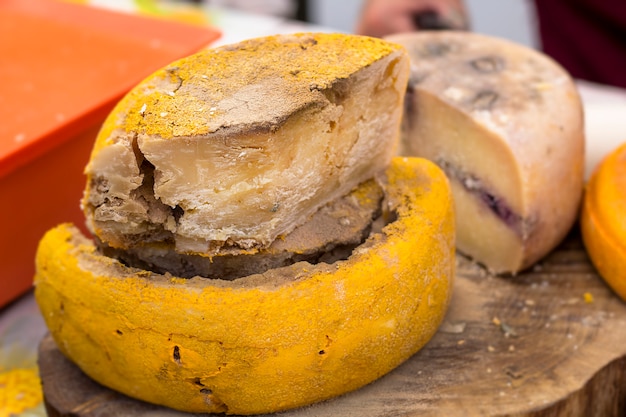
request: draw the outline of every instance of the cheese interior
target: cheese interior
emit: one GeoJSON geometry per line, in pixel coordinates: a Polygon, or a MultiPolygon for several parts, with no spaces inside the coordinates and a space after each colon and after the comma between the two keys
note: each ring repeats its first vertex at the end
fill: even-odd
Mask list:
{"type": "Polygon", "coordinates": [[[415,113],[419,115],[419,119],[410,132],[413,137],[418,137],[419,141],[408,142],[408,153],[427,155],[444,170],[451,182],[457,216],[457,248],[462,252],[480,260],[494,270],[511,270],[521,265],[524,255],[522,242],[528,238],[529,229],[525,223],[530,216],[524,201],[522,178],[518,165],[509,147],[497,135],[478,124],[467,114],[456,111],[436,96],[424,92],[415,103],[415,113]],[[420,149],[411,149],[418,144],[420,149]]]}
{"type": "Polygon", "coordinates": [[[225,242],[231,239],[243,247],[253,247],[258,240],[265,245],[270,243],[279,235],[292,230],[322,205],[348,192],[357,184],[371,177],[385,167],[395,149],[392,140],[380,140],[390,134],[384,129],[395,125],[400,112],[390,112],[400,100],[400,94],[390,79],[386,80],[373,76],[375,68],[366,70],[350,83],[346,96],[327,103],[322,107],[312,106],[293,116],[274,132],[242,134],[217,140],[196,137],[182,143],[165,140],[138,141],[139,148],[146,159],[155,166],[154,196],[170,207],[181,207],[183,213],[175,228],[177,250],[203,252],[210,251],[207,245],[209,241],[225,242]],[[208,187],[198,187],[197,184],[208,184],[208,187]]]}
{"type": "Polygon", "coordinates": [[[233,247],[251,250],[266,247],[304,222],[323,205],[347,193],[386,168],[397,149],[403,100],[408,74],[408,58],[401,47],[376,39],[346,35],[302,35],[265,38],[202,53],[174,64],[150,77],[126,97],[108,119],[96,143],[87,172],[89,181],[83,202],[89,228],[101,240],[112,247],[127,248],[146,242],[174,242],[176,251],[184,253],[215,254],[225,248],[233,247]]]}
{"type": "Polygon", "coordinates": [[[169,273],[178,277],[191,278],[196,276],[224,280],[231,280],[254,274],[261,274],[273,269],[304,261],[314,264],[322,262],[330,264],[348,257],[356,247],[363,243],[372,232],[376,232],[393,215],[387,214],[381,215],[383,190],[377,181],[371,180],[362,184],[350,193],[332,201],[320,209],[306,222],[285,236],[275,240],[268,248],[250,251],[233,248],[229,251],[224,249],[214,256],[176,253],[170,244],[162,243],[138,245],[128,249],[115,249],[99,243],[99,251],[106,256],[120,260],[125,265],[162,274],[169,273]]]}

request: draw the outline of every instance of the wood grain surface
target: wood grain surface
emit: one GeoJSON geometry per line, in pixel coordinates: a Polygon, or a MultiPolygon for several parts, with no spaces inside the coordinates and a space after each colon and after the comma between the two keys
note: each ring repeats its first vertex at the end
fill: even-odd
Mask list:
{"type": "MultiPolygon", "coordinates": [[[[461,256],[457,257],[457,275],[451,307],[441,328],[427,346],[394,371],[362,389],[319,404],[282,413],[281,417],[378,416],[520,416],[616,417],[626,415],[626,304],[616,297],[596,273],[583,248],[577,227],[562,245],[534,268],[515,277],[496,277],[461,256]]],[[[63,356],[48,335],[40,344],[39,363],[47,409],[51,416],[110,416],[182,417],[190,415],[127,398],[93,382],[63,356]]]]}

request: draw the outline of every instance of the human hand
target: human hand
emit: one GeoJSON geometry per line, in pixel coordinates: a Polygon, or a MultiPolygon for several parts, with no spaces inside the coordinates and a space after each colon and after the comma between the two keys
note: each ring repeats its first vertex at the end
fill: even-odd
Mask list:
{"type": "Polygon", "coordinates": [[[467,16],[463,0],[367,0],[364,5],[355,31],[357,34],[380,37],[394,33],[407,32],[430,28],[418,26],[419,16],[429,12],[434,13],[438,18],[438,24],[452,29],[463,30],[468,29],[467,16]]]}

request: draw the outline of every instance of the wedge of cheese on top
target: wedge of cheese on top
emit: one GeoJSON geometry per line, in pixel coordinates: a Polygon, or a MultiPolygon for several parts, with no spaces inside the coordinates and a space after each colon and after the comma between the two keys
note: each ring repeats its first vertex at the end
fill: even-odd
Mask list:
{"type": "Polygon", "coordinates": [[[207,50],[173,63],[144,80],[123,99],[109,116],[98,137],[87,169],[88,182],[82,203],[89,228],[99,239],[111,247],[129,248],[140,242],[173,242],[177,252],[212,255],[226,249],[248,251],[267,246],[305,221],[323,205],[345,194],[387,167],[397,150],[404,95],[409,74],[409,58],[402,47],[379,39],[344,34],[300,34],[267,37],[207,50]]]}

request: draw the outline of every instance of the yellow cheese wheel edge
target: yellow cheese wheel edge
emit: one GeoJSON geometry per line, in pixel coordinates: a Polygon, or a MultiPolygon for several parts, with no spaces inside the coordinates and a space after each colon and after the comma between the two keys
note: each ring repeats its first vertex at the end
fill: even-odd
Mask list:
{"type": "Polygon", "coordinates": [[[626,142],[607,155],[595,169],[586,185],[580,221],[583,240],[586,249],[592,262],[601,276],[607,283],[622,299],[626,301],[626,215],[626,151],[626,142]]]}
{"type": "Polygon", "coordinates": [[[135,398],[189,412],[224,412],[230,414],[252,414],[274,412],[318,402],[360,388],[394,369],[424,346],[433,337],[449,306],[455,270],[453,202],[448,182],[442,171],[429,161],[417,158],[395,158],[387,173],[386,195],[390,203],[396,204],[397,219],[386,226],[381,234],[355,250],[348,260],[335,263],[333,267],[302,269],[295,280],[275,286],[243,287],[197,278],[190,281],[127,268],[97,254],[90,242],[76,243],[70,225],[62,225],[49,231],[41,240],[36,259],[35,296],[49,329],[61,351],[95,381],[135,398]],[[90,272],[91,263],[101,265],[107,274],[90,272]]]}

